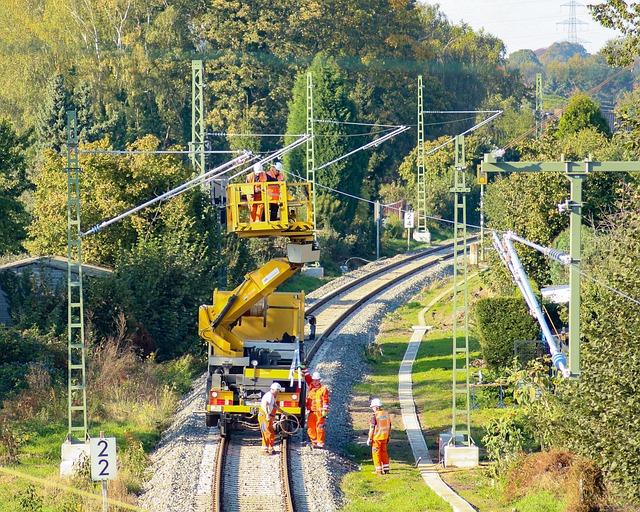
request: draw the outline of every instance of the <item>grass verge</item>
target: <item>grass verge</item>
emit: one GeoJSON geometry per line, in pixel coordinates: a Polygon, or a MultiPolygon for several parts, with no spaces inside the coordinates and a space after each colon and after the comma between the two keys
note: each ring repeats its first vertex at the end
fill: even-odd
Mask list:
{"type": "MultiPolygon", "coordinates": [[[[422,292],[411,301],[385,318],[375,345],[371,346],[367,354],[371,369],[367,379],[354,388],[354,397],[351,407],[354,428],[358,439],[350,448],[350,454],[361,466],[361,471],[348,474],[342,483],[342,489],[348,501],[346,511],[391,510],[395,512],[419,510],[450,510],[449,506],[430,490],[413,467],[413,457],[403,428],[397,393],[399,367],[411,336],[411,326],[416,324],[419,311],[452,285],[449,280],[444,280],[422,292]],[[369,417],[368,400],[373,396],[381,397],[393,416],[393,438],[390,443],[393,474],[387,479],[375,478],[369,450],[365,444],[369,417]]],[[[422,343],[413,368],[413,383],[414,397],[433,460],[438,460],[437,447],[438,435],[450,428],[451,412],[452,347],[451,343],[452,311],[450,300],[444,299],[426,314],[426,322],[433,327],[422,343]]],[[[492,478],[487,463],[473,470],[443,470],[442,478],[481,512],[562,512],[565,508],[565,499],[544,490],[533,490],[516,501],[509,501],[504,493],[505,481],[492,478]]],[[[481,443],[484,425],[493,418],[504,414],[506,409],[500,407],[497,398],[490,397],[482,400],[481,405],[472,410],[472,436],[477,443],[481,443]]],[[[487,293],[482,288],[480,277],[475,277],[468,283],[472,303],[487,293]]],[[[470,327],[470,360],[480,358],[480,349],[472,321],[470,327]]]]}

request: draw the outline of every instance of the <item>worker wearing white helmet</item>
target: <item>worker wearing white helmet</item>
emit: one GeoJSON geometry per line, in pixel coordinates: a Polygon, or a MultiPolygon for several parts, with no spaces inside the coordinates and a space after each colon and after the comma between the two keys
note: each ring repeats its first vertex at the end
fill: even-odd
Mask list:
{"type": "Polygon", "coordinates": [[[307,431],[311,444],[312,448],[318,448],[323,449],[325,446],[326,435],[325,426],[329,410],[329,391],[326,385],[323,385],[320,373],[315,371],[311,376],[307,368],[302,368],[307,386],[306,408],[308,412],[307,423],[307,431]]]}
{"type": "Polygon", "coordinates": [[[372,457],[376,474],[389,474],[389,459],[387,447],[391,429],[391,419],[389,413],[382,409],[382,401],[378,398],[373,398],[370,403],[370,407],[373,411],[370,424],[367,443],[372,449],[372,457]]]}
{"type": "Polygon", "coordinates": [[[258,162],[253,165],[253,172],[248,174],[246,180],[247,183],[255,183],[252,194],[249,194],[249,200],[250,220],[251,222],[264,221],[264,206],[262,193],[263,187],[260,183],[266,182],[267,178],[261,163],[258,162]]]}
{"type": "MultiPolygon", "coordinates": [[[[280,185],[273,184],[267,186],[269,202],[269,221],[279,220],[280,185]]],[[[280,161],[270,165],[266,173],[266,182],[284,182],[285,178],[282,172],[282,165],[280,161]]]]}
{"type": "Polygon", "coordinates": [[[258,415],[258,420],[262,438],[262,449],[264,454],[272,454],[274,449],[275,435],[275,431],[273,424],[276,414],[282,411],[278,405],[276,399],[279,392],[283,390],[282,386],[278,382],[273,382],[270,387],[270,390],[263,395],[258,415]]]}

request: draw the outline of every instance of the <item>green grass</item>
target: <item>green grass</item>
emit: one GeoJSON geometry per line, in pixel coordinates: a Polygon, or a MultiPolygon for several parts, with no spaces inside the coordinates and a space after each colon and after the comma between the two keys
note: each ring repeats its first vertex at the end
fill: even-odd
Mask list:
{"type": "MultiPolygon", "coordinates": [[[[450,286],[449,280],[427,291],[386,317],[377,340],[383,354],[370,357],[371,372],[365,381],[355,386],[354,394],[361,405],[370,396],[380,396],[393,415],[394,429],[390,447],[393,474],[382,479],[373,474],[369,451],[366,446],[352,444],[351,455],[362,467],[361,471],[351,473],[345,477],[342,487],[349,504],[343,509],[349,511],[390,510],[397,512],[415,510],[450,510],[449,506],[428,489],[413,466],[413,458],[403,429],[397,394],[397,373],[411,335],[411,326],[417,323],[419,311],[450,286]]],[[[413,368],[414,397],[433,460],[437,460],[437,440],[439,434],[450,429],[451,417],[452,344],[451,339],[452,304],[447,297],[426,314],[426,322],[434,328],[423,340],[413,368]]],[[[534,491],[514,503],[504,496],[504,483],[490,478],[487,464],[483,463],[481,467],[471,470],[444,470],[441,477],[482,512],[534,512],[562,512],[565,503],[546,491],[534,491]]],[[[472,437],[480,445],[484,426],[491,419],[503,414],[505,409],[499,408],[496,400],[487,399],[483,402],[483,406],[472,410],[472,437]]],[[[472,360],[480,357],[480,348],[471,323],[470,356],[472,360]]],[[[366,438],[367,423],[354,417],[354,429],[362,441],[366,438]]],[[[470,281],[471,297],[483,294],[479,276],[470,281]]]]}
{"type": "Polygon", "coordinates": [[[303,291],[308,293],[322,286],[332,279],[325,278],[321,279],[301,274],[297,274],[279,287],[277,291],[284,292],[298,292],[303,291]]]}
{"type": "MultiPolygon", "coordinates": [[[[381,240],[381,256],[386,257],[390,257],[407,252],[407,245],[406,230],[403,238],[385,238],[381,240]]],[[[430,227],[429,229],[431,233],[432,241],[432,245],[451,238],[453,233],[451,229],[438,226],[434,228],[430,227]]],[[[410,250],[419,250],[431,247],[430,245],[423,243],[419,243],[412,239],[410,241],[410,250]]]]}

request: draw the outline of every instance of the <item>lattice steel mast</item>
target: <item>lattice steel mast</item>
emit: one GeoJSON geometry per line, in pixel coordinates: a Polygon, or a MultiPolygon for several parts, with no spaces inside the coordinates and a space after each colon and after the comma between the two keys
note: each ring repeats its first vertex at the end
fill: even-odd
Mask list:
{"type": "Polygon", "coordinates": [[[77,116],[75,111],[67,111],[67,256],[68,262],[67,271],[68,325],[68,438],[73,438],[75,432],[83,442],[87,437],[86,358],[86,352],[84,326],[83,285],[80,215],[80,177],[78,139],[77,116]]]}
{"type": "Polygon", "coordinates": [[[452,304],[453,309],[452,346],[453,359],[452,378],[452,412],[451,441],[452,445],[459,445],[457,436],[463,435],[462,444],[470,446],[472,442],[470,428],[469,342],[468,319],[469,310],[468,275],[467,223],[466,208],[466,195],[470,192],[470,188],[466,186],[466,168],[464,136],[457,135],[455,139],[455,160],[454,183],[450,191],[454,193],[454,237],[453,290],[452,304]],[[458,358],[461,354],[464,359],[463,366],[459,366],[458,358]],[[459,383],[460,377],[464,378],[463,382],[459,383]],[[464,400],[464,408],[460,407],[464,400]],[[461,313],[462,319],[458,318],[461,313]]]}
{"type": "Polygon", "coordinates": [[[307,72],[306,117],[306,134],[311,136],[306,143],[306,180],[311,183],[311,187],[313,211],[313,217],[314,237],[318,238],[315,230],[317,227],[316,218],[316,202],[315,149],[314,126],[313,97],[313,80],[311,72],[307,72]]]}
{"type": "Polygon", "coordinates": [[[419,234],[427,231],[426,216],[426,186],[425,163],[425,138],[424,115],[423,86],[423,78],[421,74],[418,77],[418,110],[417,114],[418,122],[417,149],[417,225],[419,234]]]}

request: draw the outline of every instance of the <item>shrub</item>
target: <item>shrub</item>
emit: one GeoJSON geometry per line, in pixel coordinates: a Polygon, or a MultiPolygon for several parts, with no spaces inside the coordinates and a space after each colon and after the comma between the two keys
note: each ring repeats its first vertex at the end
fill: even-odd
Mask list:
{"type": "Polygon", "coordinates": [[[539,338],[539,329],[535,321],[527,312],[524,301],[520,298],[512,297],[496,297],[479,299],[475,307],[475,316],[483,355],[490,368],[499,368],[508,365],[514,354],[514,341],[519,340],[530,340],[539,338]]]}
{"type": "Polygon", "coordinates": [[[523,413],[518,410],[511,410],[502,417],[492,419],[485,428],[486,433],[481,440],[486,449],[488,458],[494,462],[493,470],[497,473],[501,473],[505,470],[526,450],[532,449],[535,445],[529,423],[523,413]]]}

